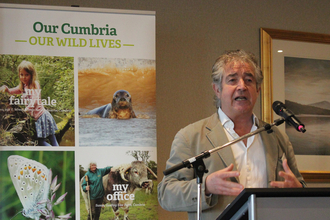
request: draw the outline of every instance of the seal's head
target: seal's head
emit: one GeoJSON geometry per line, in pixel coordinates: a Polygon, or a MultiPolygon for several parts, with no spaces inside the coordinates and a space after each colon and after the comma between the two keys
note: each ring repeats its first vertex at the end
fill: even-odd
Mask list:
{"type": "Polygon", "coordinates": [[[131,102],[131,95],[125,90],[119,90],[114,93],[112,103],[113,108],[127,108],[132,105],[131,102]]]}
{"type": "Polygon", "coordinates": [[[124,90],[119,90],[114,93],[112,103],[112,111],[110,115],[110,118],[125,119],[132,118],[136,118],[136,116],[133,110],[132,105],[132,100],[131,96],[128,91],[124,90]]]}

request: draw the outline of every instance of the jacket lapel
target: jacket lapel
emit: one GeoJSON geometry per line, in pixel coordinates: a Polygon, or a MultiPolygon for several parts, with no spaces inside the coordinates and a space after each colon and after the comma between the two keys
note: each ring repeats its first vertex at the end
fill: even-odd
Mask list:
{"type": "MultiPolygon", "coordinates": [[[[216,113],[211,116],[209,121],[206,126],[206,127],[209,131],[206,135],[206,136],[214,148],[221,146],[229,142],[229,141],[223,129],[223,127],[220,121],[217,113],[216,113]]],[[[229,166],[232,162],[234,165],[234,170],[237,170],[234,157],[230,146],[227,146],[214,153],[218,154],[218,155],[225,167],[229,166]]],[[[236,181],[238,182],[238,180],[236,177],[236,181]]]]}

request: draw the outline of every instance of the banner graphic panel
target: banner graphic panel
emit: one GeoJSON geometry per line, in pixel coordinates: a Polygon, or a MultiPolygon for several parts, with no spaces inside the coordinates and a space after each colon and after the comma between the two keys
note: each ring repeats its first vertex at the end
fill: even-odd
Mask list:
{"type": "Polygon", "coordinates": [[[10,4],[0,4],[0,159],[2,164],[0,171],[0,219],[20,218],[35,219],[58,218],[85,219],[99,215],[101,219],[117,218],[142,219],[157,219],[157,150],[156,127],[156,75],[155,44],[155,13],[148,11],[121,10],[42,6],[10,4]]]}

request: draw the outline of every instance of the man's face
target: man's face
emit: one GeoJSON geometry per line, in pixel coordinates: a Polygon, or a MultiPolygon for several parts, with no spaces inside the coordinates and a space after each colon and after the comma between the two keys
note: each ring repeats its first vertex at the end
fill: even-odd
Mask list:
{"type": "Polygon", "coordinates": [[[225,68],[225,73],[222,80],[222,92],[214,86],[215,93],[221,101],[221,108],[224,113],[230,118],[234,120],[238,117],[250,117],[252,114],[254,105],[261,89],[256,87],[256,81],[254,73],[254,68],[247,63],[234,61],[227,64],[225,68]]]}
{"type": "Polygon", "coordinates": [[[96,170],[97,166],[96,164],[91,164],[90,166],[90,170],[93,172],[96,170]]]}

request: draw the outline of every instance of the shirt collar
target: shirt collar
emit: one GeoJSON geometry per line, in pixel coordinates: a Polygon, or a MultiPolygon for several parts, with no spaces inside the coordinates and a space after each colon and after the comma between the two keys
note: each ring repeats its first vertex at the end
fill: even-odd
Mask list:
{"type": "MultiPolygon", "coordinates": [[[[220,107],[219,106],[218,111],[219,118],[223,126],[228,126],[228,125],[233,127],[234,125],[231,119],[224,113],[220,107]],[[230,124],[232,125],[229,125],[230,124]]],[[[256,125],[254,126],[259,127],[259,120],[253,112],[252,121],[253,119],[253,125],[256,125]]]]}

